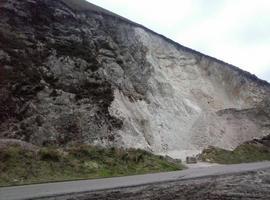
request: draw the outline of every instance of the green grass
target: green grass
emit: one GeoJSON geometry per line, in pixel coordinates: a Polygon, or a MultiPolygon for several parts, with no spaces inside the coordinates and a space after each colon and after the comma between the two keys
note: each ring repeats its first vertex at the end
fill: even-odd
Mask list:
{"type": "Polygon", "coordinates": [[[231,164],[244,163],[261,161],[270,160],[270,148],[260,144],[243,144],[238,147],[235,150],[231,151],[226,150],[215,147],[211,147],[207,149],[204,150],[200,156],[200,159],[204,161],[223,164],[231,164]]]}
{"type": "Polygon", "coordinates": [[[184,167],[179,163],[174,163],[170,162],[161,156],[157,156],[145,151],[132,149],[127,150],[114,148],[106,149],[86,145],[84,146],[72,147],[67,149],[43,148],[36,152],[27,151],[15,146],[11,147],[0,152],[0,186],[4,186],[28,184],[37,183],[59,181],[108,177],[131,175],[147,173],[180,170],[184,167]]]}

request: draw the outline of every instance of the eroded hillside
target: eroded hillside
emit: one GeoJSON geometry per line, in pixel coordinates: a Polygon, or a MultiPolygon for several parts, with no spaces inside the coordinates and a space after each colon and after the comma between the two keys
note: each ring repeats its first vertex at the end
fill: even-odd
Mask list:
{"type": "Polygon", "coordinates": [[[270,88],[269,84],[246,72],[223,62],[182,46],[141,26],[100,8],[82,1],[68,0],[0,0],[0,7],[0,112],[0,138],[13,138],[29,142],[38,146],[50,145],[65,146],[76,143],[85,143],[141,148],[155,152],[180,157],[198,152],[209,145],[231,149],[243,142],[270,134],[269,100],[270,88]]]}

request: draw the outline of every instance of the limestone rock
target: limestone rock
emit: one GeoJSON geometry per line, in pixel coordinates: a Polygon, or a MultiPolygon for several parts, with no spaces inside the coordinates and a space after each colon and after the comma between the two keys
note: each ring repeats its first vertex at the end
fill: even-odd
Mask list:
{"type": "Polygon", "coordinates": [[[230,149],[248,140],[269,134],[269,104],[261,102],[270,95],[270,84],[233,66],[180,45],[142,26],[82,0],[1,0],[0,9],[0,138],[13,138],[39,145],[55,145],[64,146],[76,143],[88,143],[109,146],[120,146],[146,149],[157,153],[180,157],[194,154],[209,145],[230,149]]]}

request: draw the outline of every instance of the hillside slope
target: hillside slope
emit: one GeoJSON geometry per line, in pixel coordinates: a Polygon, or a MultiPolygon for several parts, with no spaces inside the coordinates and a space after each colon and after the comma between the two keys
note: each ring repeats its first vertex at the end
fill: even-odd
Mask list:
{"type": "Polygon", "coordinates": [[[231,149],[246,141],[269,134],[270,126],[269,113],[265,112],[258,113],[258,109],[270,108],[266,97],[270,96],[270,87],[268,83],[233,66],[180,45],[142,26],[87,2],[71,0],[0,0],[0,137],[18,139],[41,146],[55,145],[66,146],[76,143],[87,143],[111,146],[141,148],[158,153],[181,157],[195,153],[210,145],[231,149]],[[263,119],[263,123],[256,116],[258,115],[263,119]]]}

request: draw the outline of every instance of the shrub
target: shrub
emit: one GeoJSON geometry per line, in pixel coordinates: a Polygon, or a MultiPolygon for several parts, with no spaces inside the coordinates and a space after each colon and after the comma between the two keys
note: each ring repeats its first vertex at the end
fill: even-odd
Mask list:
{"type": "Polygon", "coordinates": [[[266,160],[270,160],[270,148],[267,147],[262,145],[248,144],[242,144],[232,151],[230,151],[215,147],[211,147],[207,149],[205,149],[199,157],[201,159],[204,161],[210,162],[214,162],[224,164],[230,164],[248,162],[253,162],[266,160]]]}
{"type": "Polygon", "coordinates": [[[99,149],[96,147],[95,147],[88,145],[77,145],[79,146],[69,148],[68,151],[70,155],[74,156],[74,157],[79,159],[82,158],[95,159],[99,159],[100,155],[99,149]]]}
{"type": "Polygon", "coordinates": [[[40,158],[41,160],[46,161],[51,161],[56,162],[60,161],[61,157],[60,152],[55,149],[51,148],[42,148],[39,152],[40,158]]]}

